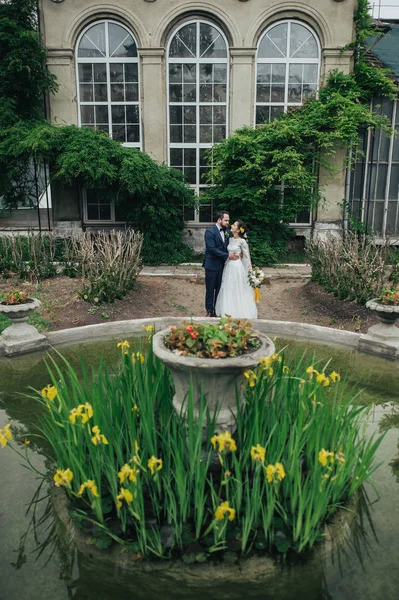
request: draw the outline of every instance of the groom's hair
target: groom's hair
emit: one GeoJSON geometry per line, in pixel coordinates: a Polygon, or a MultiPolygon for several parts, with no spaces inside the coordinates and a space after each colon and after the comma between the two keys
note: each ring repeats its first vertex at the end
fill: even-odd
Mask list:
{"type": "Polygon", "coordinates": [[[216,221],[220,219],[222,220],[225,214],[229,215],[229,213],[227,211],[221,210],[217,212],[216,217],[216,221]]]}

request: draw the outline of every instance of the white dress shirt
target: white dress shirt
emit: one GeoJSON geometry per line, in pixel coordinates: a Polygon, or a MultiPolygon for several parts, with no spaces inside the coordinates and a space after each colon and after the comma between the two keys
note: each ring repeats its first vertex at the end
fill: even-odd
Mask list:
{"type": "Polygon", "coordinates": [[[223,243],[225,243],[225,235],[223,229],[218,225],[216,226],[218,227],[223,243]]]}

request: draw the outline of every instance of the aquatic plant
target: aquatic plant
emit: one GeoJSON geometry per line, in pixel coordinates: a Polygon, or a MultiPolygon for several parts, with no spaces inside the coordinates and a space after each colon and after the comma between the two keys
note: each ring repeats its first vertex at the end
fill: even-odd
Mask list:
{"type": "MultiPolygon", "coordinates": [[[[179,415],[172,405],[173,391],[168,372],[149,350],[133,348],[126,339],[118,344],[121,357],[119,371],[112,371],[102,362],[89,374],[82,359],[83,376],[79,377],[64,358],[60,365],[50,359],[49,370],[50,383],[33,397],[43,408],[40,426],[41,434],[51,447],[50,477],[55,485],[65,489],[76,526],[88,533],[88,542],[104,548],[116,541],[138,556],[181,557],[187,561],[200,561],[228,550],[243,553],[271,550],[302,552],[323,539],[324,526],[339,508],[347,503],[374,471],[373,458],[382,437],[364,439],[361,426],[368,409],[353,405],[354,398],[339,375],[313,360],[311,365],[301,357],[287,364],[282,353],[262,360],[257,369],[248,373],[244,407],[238,407],[236,432],[215,431],[215,419],[209,418],[205,398],[201,398],[198,415],[194,416],[192,388],[188,390],[186,407],[179,415]]],[[[2,445],[12,445],[10,427],[0,432],[2,445]]]]}

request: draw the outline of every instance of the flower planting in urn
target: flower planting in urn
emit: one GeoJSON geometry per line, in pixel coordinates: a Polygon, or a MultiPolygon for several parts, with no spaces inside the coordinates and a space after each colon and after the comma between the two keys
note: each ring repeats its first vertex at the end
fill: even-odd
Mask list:
{"type": "Polygon", "coordinates": [[[30,298],[28,292],[19,290],[12,290],[11,292],[5,293],[0,293],[0,313],[6,316],[12,322],[11,326],[6,328],[0,338],[0,342],[4,343],[4,350],[6,355],[15,355],[45,347],[48,345],[46,337],[38,332],[35,327],[26,323],[31,313],[42,305],[39,300],[34,298],[30,298]]]}
{"type": "Polygon", "coordinates": [[[205,396],[211,419],[215,417],[218,431],[233,430],[238,407],[242,402],[244,384],[246,380],[246,374],[256,367],[261,359],[272,356],[275,350],[273,342],[266,336],[252,330],[252,323],[243,319],[234,320],[228,316],[215,323],[183,323],[178,326],[172,326],[156,334],[153,339],[153,349],[155,354],[165,365],[171,373],[175,387],[174,406],[179,413],[185,410],[187,395],[191,388],[194,396],[194,410],[198,410],[201,394],[205,396]]]}

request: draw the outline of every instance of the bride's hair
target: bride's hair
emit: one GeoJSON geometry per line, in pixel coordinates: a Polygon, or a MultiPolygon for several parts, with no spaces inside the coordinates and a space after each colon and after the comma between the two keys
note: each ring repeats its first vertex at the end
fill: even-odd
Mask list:
{"type": "Polygon", "coordinates": [[[240,220],[238,220],[237,223],[238,229],[238,233],[240,238],[247,239],[247,228],[244,222],[240,220]]]}

